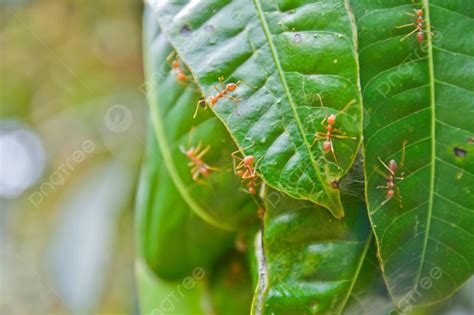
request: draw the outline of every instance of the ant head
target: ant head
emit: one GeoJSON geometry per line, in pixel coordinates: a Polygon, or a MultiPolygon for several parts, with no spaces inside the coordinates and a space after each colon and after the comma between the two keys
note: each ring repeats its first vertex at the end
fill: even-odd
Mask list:
{"type": "Polygon", "coordinates": [[[396,171],[398,166],[396,161],[393,159],[389,161],[389,165],[388,165],[391,171],[392,170],[394,172],[396,171]]]}
{"type": "Polygon", "coordinates": [[[424,33],[423,31],[419,31],[416,35],[416,38],[419,43],[422,43],[424,40],[424,33]]]}
{"type": "Polygon", "coordinates": [[[325,153],[329,153],[331,151],[332,147],[331,141],[324,141],[323,144],[323,149],[325,153]]]}
{"type": "Polygon", "coordinates": [[[232,91],[236,90],[237,86],[237,84],[235,83],[230,83],[226,85],[226,88],[228,91],[232,91]]]}
{"type": "Polygon", "coordinates": [[[336,120],[336,116],[335,114],[331,114],[328,118],[327,120],[330,125],[334,125],[334,124],[336,120]]]}
{"type": "Polygon", "coordinates": [[[255,157],[252,155],[247,155],[249,156],[245,156],[243,159],[244,164],[248,166],[252,165],[255,160],[255,157]]]}
{"type": "Polygon", "coordinates": [[[417,17],[422,17],[423,15],[423,10],[422,9],[419,9],[415,10],[415,13],[417,17]]]}

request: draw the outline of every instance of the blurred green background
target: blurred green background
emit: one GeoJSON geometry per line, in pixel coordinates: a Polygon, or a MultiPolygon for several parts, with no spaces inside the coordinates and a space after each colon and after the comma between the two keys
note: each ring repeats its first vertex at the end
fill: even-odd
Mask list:
{"type": "Polygon", "coordinates": [[[143,5],[139,0],[34,0],[0,0],[0,202],[0,314],[136,314],[137,308],[133,271],[134,248],[133,239],[133,198],[143,150],[145,98],[140,87],[143,83],[141,47],[141,20],[143,5]]]}

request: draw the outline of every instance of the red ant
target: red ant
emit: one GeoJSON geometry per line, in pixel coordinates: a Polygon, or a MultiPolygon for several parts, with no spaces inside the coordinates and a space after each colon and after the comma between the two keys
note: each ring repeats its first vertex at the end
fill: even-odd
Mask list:
{"type": "Polygon", "coordinates": [[[172,52],[167,58],[168,63],[170,63],[171,67],[176,74],[176,79],[181,82],[187,81],[188,80],[188,76],[187,76],[182,68],[177,55],[176,52],[172,52]]]}
{"type": "Polygon", "coordinates": [[[186,149],[182,146],[180,146],[181,152],[187,156],[190,161],[188,164],[191,168],[192,179],[198,182],[200,176],[204,177],[208,177],[212,171],[220,171],[220,168],[212,167],[206,164],[202,159],[206,153],[210,150],[210,145],[201,151],[201,143],[199,143],[197,147],[191,147],[190,149],[186,149]]]}
{"type": "MultiPolygon", "coordinates": [[[[316,131],[312,145],[313,146],[317,141],[324,140],[322,147],[325,153],[331,152],[333,156],[336,163],[338,163],[334,150],[332,140],[333,138],[338,139],[350,139],[355,140],[358,138],[344,135],[343,131],[334,127],[336,120],[337,116],[336,114],[332,114],[328,116],[326,115],[321,124],[328,131],[324,132],[316,131]],[[326,120],[328,124],[325,125],[326,120]],[[338,132],[340,134],[334,134],[338,132]]],[[[352,105],[357,101],[353,99],[340,111],[337,113],[339,114],[345,111],[352,105]]],[[[320,100],[322,106],[324,109],[324,105],[321,96],[317,94],[320,100]]]]}
{"type": "Polygon", "coordinates": [[[416,32],[416,38],[419,43],[423,43],[424,39],[424,33],[425,31],[423,30],[424,26],[424,21],[423,16],[424,14],[423,9],[414,9],[415,13],[416,14],[406,13],[411,16],[416,17],[416,19],[415,23],[411,23],[400,26],[397,26],[398,29],[407,27],[411,26],[415,26],[415,29],[411,32],[402,38],[400,41],[404,40],[411,35],[416,32]]]}
{"type": "MultiPolygon", "coordinates": [[[[404,180],[405,172],[401,173],[400,176],[395,176],[397,171],[398,167],[396,160],[391,159],[387,165],[382,161],[380,157],[378,157],[381,164],[388,170],[389,174],[381,173],[387,180],[386,186],[377,186],[376,189],[387,189],[386,195],[386,199],[381,203],[380,208],[390,200],[394,198],[399,201],[400,208],[403,207],[401,194],[398,185],[396,188],[394,180],[396,179],[399,180],[404,180]],[[398,197],[395,196],[395,189],[396,189],[398,197]]],[[[403,168],[405,157],[405,148],[407,141],[403,141],[402,158],[400,165],[403,168]]]]}
{"type": "Polygon", "coordinates": [[[241,82],[240,80],[234,83],[229,83],[225,85],[223,83],[224,79],[223,75],[218,78],[221,89],[218,88],[218,86],[214,86],[214,87],[218,93],[213,96],[208,96],[207,99],[202,98],[198,101],[195,112],[192,118],[196,117],[199,106],[205,108],[208,106],[214,106],[221,98],[226,97],[236,102],[240,100],[233,96],[229,95],[229,93],[235,91],[241,82]]]}
{"type": "Polygon", "coordinates": [[[234,152],[233,151],[232,155],[234,163],[234,173],[238,176],[243,180],[248,180],[247,187],[247,191],[249,194],[256,195],[256,188],[258,176],[256,172],[256,167],[254,166],[255,158],[253,155],[249,155],[242,158],[237,155],[240,151],[238,150],[234,152]],[[235,161],[236,159],[240,161],[236,166],[235,161]]]}

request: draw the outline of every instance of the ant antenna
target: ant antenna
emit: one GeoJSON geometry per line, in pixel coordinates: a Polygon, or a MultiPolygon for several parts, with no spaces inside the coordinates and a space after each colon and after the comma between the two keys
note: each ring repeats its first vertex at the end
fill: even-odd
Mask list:
{"type": "Polygon", "coordinates": [[[349,107],[356,103],[356,99],[352,99],[352,100],[348,102],[342,110],[340,110],[340,113],[345,112],[347,110],[348,110],[349,107]]]}
{"type": "Polygon", "coordinates": [[[325,107],[321,96],[318,92],[316,95],[319,99],[321,104],[321,107],[324,108],[325,107]]]}

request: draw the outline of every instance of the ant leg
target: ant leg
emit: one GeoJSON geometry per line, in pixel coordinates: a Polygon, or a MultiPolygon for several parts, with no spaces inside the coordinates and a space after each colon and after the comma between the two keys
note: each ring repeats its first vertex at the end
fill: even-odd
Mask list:
{"type": "MultiPolygon", "coordinates": [[[[197,159],[201,159],[210,149],[211,146],[209,144],[205,149],[200,152],[196,157],[197,159]]],[[[198,148],[202,145],[201,144],[200,142],[198,148]]],[[[196,152],[198,152],[197,148],[196,147],[196,152]]]]}
{"type": "Polygon", "coordinates": [[[411,32],[402,38],[400,41],[401,42],[410,36],[420,30],[419,29],[418,27],[416,28],[411,32]]]}
{"type": "Polygon", "coordinates": [[[393,171],[382,161],[380,157],[378,157],[378,159],[383,166],[389,171],[391,175],[395,175],[393,171]]]}
{"type": "Polygon", "coordinates": [[[345,134],[345,132],[340,129],[336,128],[335,127],[332,131],[333,133],[336,132],[343,134],[345,134]]]}
{"type": "Polygon", "coordinates": [[[402,174],[398,177],[393,177],[396,179],[400,180],[404,180],[405,178],[404,179],[405,173],[400,173],[402,174]]]}
{"type": "MultiPolygon", "coordinates": [[[[218,76],[219,83],[221,86],[222,90],[225,90],[225,86],[223,82],[224,82],[224,76],[220,76],[219,78],[218,76]]],[[[220,92],[219,89],[218,91],[220,92]]]]}
{"type": "Polygon", "coordinates": [[[261,156],[255,163],[255,165],[253,169],[254,169],[254,173],[255,171],[256,170],[259,163],[263,160],[264,156],[261,156]]]}
{"type": "Polygon", "coordinates": [[[234,174],[237,175],[237,169],[238,171],[241,167],[242,162],[243,164],[243,159],[237,156],[237,153],[241,151],[238,150],[232,153],[231,153],[233,165],[234,174]],[[237,165],[236,160],[237,159],[240,161],[237,165]]]}
{"type": "Polygon", "coordinates": [[[327,121],[328,116],[326,115],[324,119],[321,121],[321,125],[325,127],[327,130],[327,127],[325,125],[326,119],[327,121]]]}
{"type": "Polygon", "coordinates": [[[339,164],[336,157],[333,144],[332,140],[328,140],[330,141],[331,149],[332,154],[337,165],[338,164],[339,164]]]}
{"type": "Polygon", "coordinates": [[[321,104],[321,107],[324,108],[325,107],[321,96],[318,92],[316,95],[319,99],[321,104]]]}
{"type": "Polygon", "coordinates": [[[387,179],[388,179],[388,176],[383,172],[376,166],[375,165],[374,170],[375,172],[387,179]]]}
{"type": "Polygon", "coordinates": [[[206,166],[207,168],[212,171],[221,171],[221,168],[211,166],[207,165],[206,166]]]}
{"type": "Polygon", "coordinates": [[[415,23],[410,23],[408,24],[403,25],[399,26],[396,26],[397,29],[405,28],[408,27],[413,26],[415,25],[416,27],[415,23]]]}
{"type": "Polygon", "coordinates": [[[177,54],[175,50],[173,50],[166,58],[166,62],[171,65],[172,61],[177,59],[177,54]]]}
{"type": "Polygon", "coordinates": [[[219,89],[217,86],[218,85],[214,85],[213,88],[219,93],[222,91],[220,90],[219,89]]]}
{"type": "Polygon", "coordinates": [[[234,102],[239,102],[242,100],[234,96],[226,94],[224,94],[224,97],[229,99],[233,101],[234,102]]]}
{"type": "Polygon", "coordinates": [[[388,186],[377,186],[376,189],[388,189],[388,186]]]}
{"type": "Polygon", "coordinates": [[[198,183],[204,185],[205,185],[205,182],[199,179],[199,177],[201,174],[201,173],[198,169],[198,172],[197,170],[193,176],[193,180],[198,183]]]}
{"type": "Polygon", "coordinates": [[[314,139],[311,145],[312,146],[318,141],[326,139],[326,134],[320,133],[322,132],[317,132],[314,137],[314,139]]]}
{"type": "Polygon", "coordinates": [[[352,105],[356,103],[356,99],[353,99],[347,103],[343,109],[339,111],[339,113],[343,113],[344,112],[352,105]]]}
{"type": "Polygon", "coordinates": [[[205,99],[201,99],[197,102],[196,106],[195,113],[194,111],[193,118],[195,118],[197,116],[198,110],[200,106],[205,108],[206,109],[208,108],[207,103],[205,99]]]}
{"type": "Polygon", "coordinates": [[[381,207],[387,203],[391,198],[389,198],[385,199],[381,204],[380,207],[381,207]]]}
{"type": "Polygon", "coordinates": [[[334,135],[333,133],[332,137],[334,138],[341,139],[346,139],[357,140],[357,138],[356,137],[352,137],[343,135],[334,135]]]}

